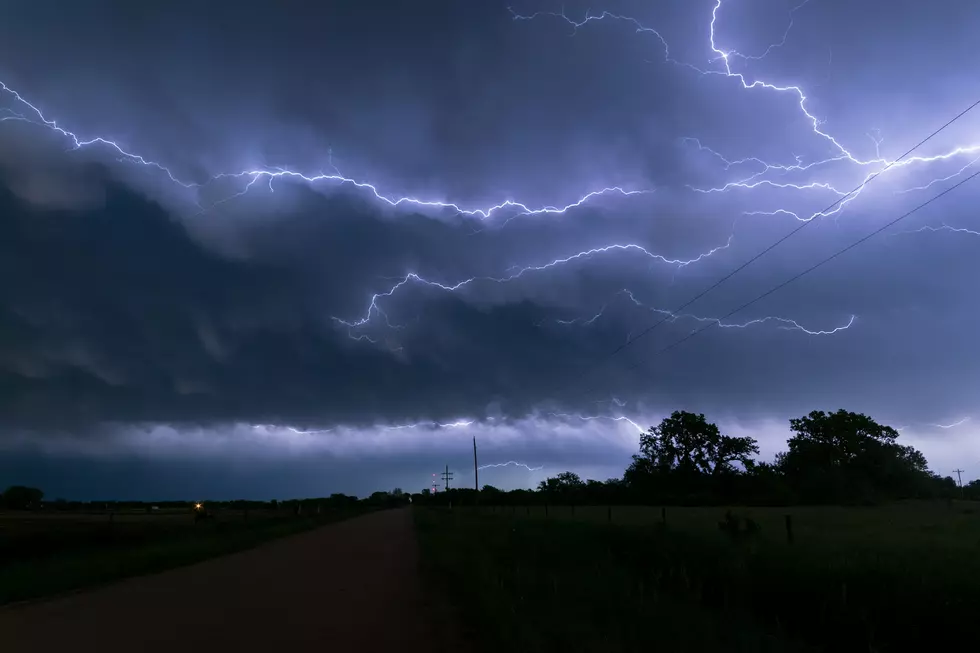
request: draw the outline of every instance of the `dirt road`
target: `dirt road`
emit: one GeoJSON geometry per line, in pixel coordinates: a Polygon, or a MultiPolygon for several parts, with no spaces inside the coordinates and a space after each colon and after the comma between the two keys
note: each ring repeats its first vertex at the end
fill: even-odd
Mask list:
{"type": "Polygon", "coordinates": [[[166,653],[202,651],[280,651],[291,653],[305,651],[397,651],[460,650],[446,619],[425,600],[418,575],[416,543],[408,509],[371,514],[271,543],[252,550],[54,600],[0,610],[0,649],[9,653],[83,651],[166,653]]]}

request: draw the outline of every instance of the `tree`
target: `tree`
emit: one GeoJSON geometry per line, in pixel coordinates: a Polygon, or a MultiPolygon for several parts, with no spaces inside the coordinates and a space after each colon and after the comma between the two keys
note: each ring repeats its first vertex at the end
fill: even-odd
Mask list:
{"type": "Polygon", "coordinates": [[[624,474],[624,483],[635,498],[641,500],[675,501],[686,503],[712,502],[731,495],[738,488],[735,479],[742,474],[736,463],[744,468],[752,463],[752,456],[759,452],[756,441],[749,437],[735,437],[723,435],[715,424],[708,422],[703,414],[676,411],[640,436],[640,450],[624,474]]]}
{"type": "MultiPolygon", "coordinates": [[[[980,500],[980,479],[972,480],[964,486],[961,494],[967,498],[973,500],[980,500]]],[[[954,489],[956,488],[956,482],[950,477],[948,477],[949,481],[954,489]]]]}
{"type": "Polygon", "coordinates": [[[505,494],[501,490],[494,486],[488,484],[483,486],[480,494],[484,496],[486,501],[493,503],[501,502],[501,497],[505,494]]]}
{"type": "Polygon", "coordinates": [[[21,510],[38,507],[43,499],[43,491],[39,489],[25,486],[10,486],[2,493],[2,503],[9,509],[21,510]]]}
{"type": "Polygon", "coordinates": [[[869,416],[840,409],[835,412],[813,411],[806,416],[789,420],[794,435],[788,440],[788,451],[777,456],[777,465],[787,479],[799,492],[803,500],[812,502],[875,501],[885,498],[900,498],[925,495],[937,485],[931,476],[924,456],[912,447],[897,444],[898,433],[894,428],[879,424],[869,416]]]}
{"type": "Polygon", "coordinates": [[[575,473],[567,471],[558,474],[554,477],[550,477],[540,482],[537,489],[539,493],[546,495],[545,501],[556,501],[570,503],[579,503],[585,493],[586,483],[575,473]]]}
{"type": "Polygon", "coordinates": [[[538,486],[538,491],[559,494],[565,494],[585,487],[585,482],[575,473],[566,471],[561,473],[554,477],[550,477],[540,482],[538,486]]]}
{"type": "Polygon", "coordinates": [[[756,441],[749,437],[734,437],[721,434],[716,424],[707,422],[704,415],[680,411],[676,411],[658,425],[640,436],[640,455],[633,457],[644,459],[648,468],[663,471],[676,470],[690,473],[717,474],[734,471],[733,463],[740,463],[744,466],[759,451],[756,441]]]}
{"type": "Polygon", "coordinates": [[[839,409],[835,414],[822,411],[813,411],[803,418],[790,419],[790,427],[795,434],[788,442],[790,454],[806,452],[818,457],[824,463],[837,466],[844,466],[855,462],[872,450],[880,446],[894,444],[899,434],[893,427],[880,425],[868,416],[839,409]]]}

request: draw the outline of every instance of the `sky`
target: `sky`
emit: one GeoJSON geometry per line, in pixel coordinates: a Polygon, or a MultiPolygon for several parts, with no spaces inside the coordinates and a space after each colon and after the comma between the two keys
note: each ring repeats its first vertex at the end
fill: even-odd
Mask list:
{"type": "Polygon", "coordinates": [[[5,2],[0,34],[0,483],[38,484],[51,498],[278,498],[421,488],[448,465],[458,485],[472,485],[472,441],[477,439],[481,484],[524,488],[565,469],[599,480],[622,475],[642,431],[676,409],[703,413],[729,434],[755,436],[766,459],[785,447],[790,419],[815,410],[853,409],[893,426],[944,475],[963,468],[965,480],[980,476],[977,274],[980,270],[979,182],[980,108],[959,115],[980,98],[975,78],[980,8],[966,0],[845,2],[841,0],[684,0],[590,2],[288,2],[253,4],[5,2]]]}

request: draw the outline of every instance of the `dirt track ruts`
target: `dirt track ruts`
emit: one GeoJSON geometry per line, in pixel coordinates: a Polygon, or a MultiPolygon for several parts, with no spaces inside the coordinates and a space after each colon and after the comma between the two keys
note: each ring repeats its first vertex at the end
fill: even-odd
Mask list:
{"type": "Polygon", "coordinates": [[[410,510],[393,510],[367,515],[273,542],[254,549],[149,576],[134,578],[79,594],[0,610],[0,649],[13,653],[43,651],[161,652],[270,651],[456,651],[460,649],[443,610],[434,609],[426,599],[418,573],[417,552],[410,510]]]}

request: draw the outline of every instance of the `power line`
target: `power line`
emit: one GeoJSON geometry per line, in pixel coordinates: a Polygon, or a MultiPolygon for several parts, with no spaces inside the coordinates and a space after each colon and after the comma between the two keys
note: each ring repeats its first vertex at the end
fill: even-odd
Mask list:
{"type": "MultiPolygon", "coordinates": [[[[695,330],[686,336],[657,351],[647,359],[655,357],[669,350],[718,324],[723,320],[752,305],[827,263],[915,213],[925,207],[980,175],[980,170],[953,185],[891,221],[831,255],[740,306],[717,320],[700,329],[695,330]]],[[[626,369],[633,369],[647,361],[641,361],[626,369]]]]}
{"type": "MultiPolygon", "coordinates": [[[[808,226],[816,218],[811,218],[740,265],[691,299],[669,313],[663,318],[616,348],[608,354],[598,359],[592,369],[583,371],[582,377],[601,367],[603,363],[622,351],[670,319],[675,315],[712,291],[793,236],[808,226]]],[[[751,305],[844,252],[911,214],[972,178],[971,176],[915,208],[908,213],[811,268],[753,300],[739,307],[730,313],[712,322],[706,327],[696,330],[684,338],[654,353],[654,357],[694,336],[712,326],[717,326],[722,320],[751,305]]],[[[899,157],[846,194],[818,213],[825,213],[852,195],[865,187],[872,181],[898,163],[974,109],[980,105],[980,99],[978,99],[913,146],[899,157]]],[[[642,365],[642,361],[625,369],[630,370],[642,365]]]]}
{"type": "MultiPolygon", "coordinates": [[[[801,231],[814,221],[814,216],[784,236],[780,238],[757,254],[740,265],[688,301],[672,311],[665,317],[619,346],[604,358],[611,358],[637,341],[670,319],[672,315],[686,308],[712,291],[793,236],[801,231]]],[[[855,193],[866,187],[869,183],[904,159],[913,152],[936,136],[972,110],[980,105],[980,98],[886,166],[846,194],[815,215],[823,214],[829,211],[855,193]]]]}

